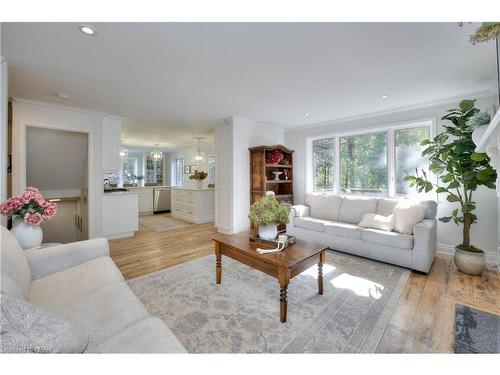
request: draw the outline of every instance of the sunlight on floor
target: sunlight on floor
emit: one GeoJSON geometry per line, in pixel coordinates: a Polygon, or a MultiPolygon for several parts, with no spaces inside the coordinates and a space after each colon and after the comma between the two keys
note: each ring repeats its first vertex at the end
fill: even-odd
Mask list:
{"type": "MultiPolygon", "coordinates": [[[[302,273],[302,275],[307,275],[316,278],[318,277],[318,266],[316,265],[314,265],[302,273]]],[[[323,264],[323,276],[327,275],[327,274],[332,272],[337,269],[336,268],[336,267],[326,264],[323,264]]]]}
{"type": "Polygon", "coordinates": [[[356,295],[365,297],[369,297],[373,298],[377,300],[382,297],[382,291],[386,288],[382,285],[369,280],[343,273],[330,281],[333,286],[337,288],[348,289],[352,290],[356,295]]]}

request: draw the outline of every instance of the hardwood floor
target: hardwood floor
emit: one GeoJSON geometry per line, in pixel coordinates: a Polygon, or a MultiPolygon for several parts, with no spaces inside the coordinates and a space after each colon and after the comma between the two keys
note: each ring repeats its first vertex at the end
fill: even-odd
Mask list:
{"type": "Polygon", "coordinates": [[[115,240],[110,240],[110,252],[111,256],[126,279],[129,279],[148,274],[178,264],[183,263],[202,256],[213,254],[213,242],[211,238],[217,232],[212,222],[208,224],[197,224],[184,228],[175,229],[159,233],[141,225],[138,231],[134,237],[115,240]]]}
{"type": "MultiPolygon", "coordinates": [[[[454,307],[457,302],[500,315],[500,277],[497,270],[491,266],[481,277],[474,277],[458,272],[451,256],[438,254],[431,271],[428,275],[412,272],[377,349],[378,353],[448,353],[452,351],[454,316],[454,307]]],[[[135,237],[110,241],[111,256],[127,280],[150,273],[206,255],[213,254],[213,243],[210,238],[217,232],[212,224],[202,224],[158,233],[142,226],[135,237]]]]}

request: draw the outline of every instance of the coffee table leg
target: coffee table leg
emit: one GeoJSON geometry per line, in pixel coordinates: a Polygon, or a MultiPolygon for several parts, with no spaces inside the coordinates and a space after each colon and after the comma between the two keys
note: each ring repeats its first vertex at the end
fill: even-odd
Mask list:
{"type": "Polygon", "coordinates": [[[287,289],[290,279],[289,275],[289,271],[285,268],[279,268],[278,277],[279,275],[280,291],[280,321],[284,323],[287,318],[287,289]]]}
{"type": "Polygon", "coordinates": [[[323,265],[325,254],[325,253],[323,250],[320,254],[320,259],[318,263],[318,291],[319,295],[323,295],[323,265]]]}
{"type": "Polygon", "coordinates": [[[221,262],[221,256],[222,256],[219,242],[215,242],[215,246],[216,264],[216,284],[220,284],[221,282],[222,271],[221,262]]]}

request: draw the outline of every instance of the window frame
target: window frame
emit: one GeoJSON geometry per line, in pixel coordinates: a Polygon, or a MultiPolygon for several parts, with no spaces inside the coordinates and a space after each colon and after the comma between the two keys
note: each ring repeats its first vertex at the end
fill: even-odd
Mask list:
{"type": "MultiPolygon", "coordinates": [[[[314,192],[314,179],[313,172],[314,168],[313,163],[313,141],[331,138],[335,138],[334,186],[333,193],[352,196],[360,196],[389,197],[391,198],[404,197],[405,195],[396,194],[396,156],[395,133],[396,130],[420,127],[429,127],[429,135],[431,139],[436,136],[437,118],[426,118],[418,120],[387,124],[379,126],[367,127],[353,131],[342,131],[327,133],[320,135],[305,138],[305,162],[306,168],[305,192],[308,193],[314,192]],[[387,192],[385,195],[375,194],[346,194],[340,190],[340,138],[344,137],[371,134],[379,132],[387,132],[387,172],[388,176],[387,187],[387,192]]],[[[437,182],[437,177],[430,172],[429,179],[435,183],[437,182]]],[[[332,190],[325,190],[325,192],[332,192],[332,190]]]]}

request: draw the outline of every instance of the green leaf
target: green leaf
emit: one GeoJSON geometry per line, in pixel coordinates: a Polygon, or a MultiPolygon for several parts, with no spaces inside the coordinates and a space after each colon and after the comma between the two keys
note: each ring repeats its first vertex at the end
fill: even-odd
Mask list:
{"type": "Polygon", "coordinates": [[[469,213],[473,211],[476,207],[473,203],[465,203],[462,210],[465,213],[469,213]]]}
{"type": "Polygon", "coordinates": [[[462,113],[464,113],[474,108],[474,105],[476,100],[463,100],[459,103],[459,107],[462,113]]]}
{"type": "Polygon", "coordinates": [[[436,193],[444,193],[448,191],[446,188],[442,187],[438,187],[436,190],[436,193]]]}
{"type": "Polygon", "coordinates": [[[455,194],[451,194],[447,196],[447,201],[452,202],[460,202],[460,198],[456,195],[455,194]]]}
{"type": "Polygon", "coordinates": [[[478,153],[474,152],[471,156],[471,158],[473,161],[480,162],[486,159],[486,154],[482,153],[478,153]]]}
{"type": "Polygon", "coordinates": [[[452,183],[451,181],[447,188],[450,189],[455,189],[460,187],[460,183],[456,181],[452,181],[452,183]]]}
{"type": "Polygon", "coordinates": [[[425,192],[427,193],[433,189],[433,186],[431,182],[427,182],[425,185],[425,192]]]}
{"type": "Polygon", "coordinates": [[[429,139],[426,139],[421,142],[421,146],[424,146],[432,143],[433,142],[429,139]]]}
{"type": "Polygon", "coordinates": [[[477,180],[478,180],[482,182],[490,182],[495,180],[492,176],[491,171],[487,169],[486,169],[479,171],[476,175],[477,180]]]}
{"type": "Polygon", "coordinates": [[[446,223],[450,221],[452,218],[453,217],[442,217],[438,219],[440,220],[439,221],[446,223]]]}

